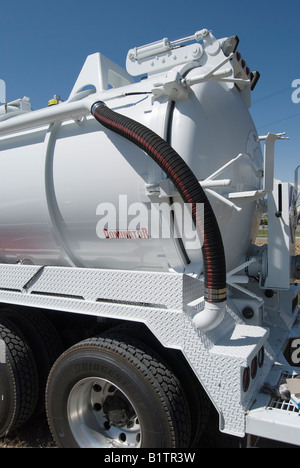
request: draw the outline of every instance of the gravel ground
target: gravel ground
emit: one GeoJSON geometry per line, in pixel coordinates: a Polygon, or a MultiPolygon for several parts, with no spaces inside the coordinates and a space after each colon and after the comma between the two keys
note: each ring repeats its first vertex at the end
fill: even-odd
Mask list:
{"type": "Polygon", "coordinates": [[[29,421],[21,428],[8,436],[0,439],[0,448],[55,448],[55,444],[52,438],[45,415],[40,415],[29,421]]]}

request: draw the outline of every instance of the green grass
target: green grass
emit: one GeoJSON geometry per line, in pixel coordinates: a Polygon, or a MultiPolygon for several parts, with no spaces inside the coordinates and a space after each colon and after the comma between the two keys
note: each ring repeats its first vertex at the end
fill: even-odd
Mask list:
{"type": "Polygon", "coordinates": [[[259,230],[257,236],[258,237],[267,237],[268,235],[268,230],[266,229],[264,230],[259,230]]]}

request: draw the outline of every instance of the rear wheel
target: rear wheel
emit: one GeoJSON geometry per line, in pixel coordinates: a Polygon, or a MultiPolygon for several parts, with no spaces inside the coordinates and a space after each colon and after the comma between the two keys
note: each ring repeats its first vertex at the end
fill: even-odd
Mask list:
{"type": "Polygon", "coordinates": [[[177,379],[153,354],[138,343],[129,343],[112,338],[98,337],[80,343],[67,350],[55,363],[49,376],[46,395],[46,404],[49,424],[55,440],[60,447],[71,448],[131,447],[135,448],[146,447],[153,448],[168,447],[172,448],[188,446],[190,438],[190,421],[185,398],[177,379]]]}
{"type": "Polygon", "coordinates": [[[185,361],[184,357],[179,352],[175,354],[174,350],[163,347],[155,337],[147,330],[143,324],[139,323],[126,322],[120,323],[104,333],[105,337],[118,337],[120,341],[126,340],[130,337],[135,340],[141,341],[156,352],[164,361],[177,377],[182,385],[183,390],[187,398],[189,408],[189,412],[191,416],[191,438],[190,447],[197,447],[198,444],[206,428],[210,413],[211,404],[203,388],[189,366],[185,361]]]}
{"type": "Polygon", "coordinates": [[[36,406],[38,395],[38,380],[37,371],[33,355],[28,344],[17,327],[6,319],[1,319],[0,324],[0,337],[4,340],[6,347],[6,362],[0,365],[0,436],[4,436],[26,422],[32,415],[36,406]]]}
{"type": "Polygon", "coordinates": [[[36,407],[36,413],[39,413],[45,409],[45,389],[48,376],[53,364],[58,357],[64,350],[62,343],[58,334],[52,323],[45,315],[38,310],[33,310],[25,308],[6,308],[1,310],[1,315],[15,325],[23,334],[32,352],[36,364],[39,383],[39,390],[38,401],[36,407]]]}

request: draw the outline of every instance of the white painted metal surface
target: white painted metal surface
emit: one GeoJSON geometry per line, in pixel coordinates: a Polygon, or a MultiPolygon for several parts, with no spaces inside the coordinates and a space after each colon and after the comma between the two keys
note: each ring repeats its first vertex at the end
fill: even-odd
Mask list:
{"type": "MultiPolygon", "coordinates": [[[[300,412],[293,404],[290,400],[284,400],[279,397],[271,396],[268,394],[260,392],[257,396],[246,415],[246,432],[259,437],[267,438],[295,445],[300,445],[300,435],[299,431],[300,425],[300,412]]],[[[286,379],[299,374],[299,367],[292,367],[286,361],[283,355],[283,347],[284,339],[278,334],[274,332],[274,349],[276,349],[276,343],[275,336],[277,335],[278,350],[276,359],[266,379],[269,384],[277,389],[281,383],[285,383],[286,379]]],[[[298,318],[289,334],[290,337],[300,336],[300,322],[298,318]]]]}

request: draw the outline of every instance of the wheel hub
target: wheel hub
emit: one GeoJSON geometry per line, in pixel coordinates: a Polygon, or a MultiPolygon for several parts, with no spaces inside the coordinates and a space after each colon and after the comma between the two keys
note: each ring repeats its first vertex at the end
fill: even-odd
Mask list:
{"type": "Polygon", "coordinates": [[[68,418],[71,430],[79,446],[88,448],[93,447],[133,447],[135,448],[140,447],[141,439],[141,430],[138,418],[137,413],[129,399],[119,387],[104,379],[91,377],[79,381],[73,388],[70,393],[68,401],[68,418]]]}
{"type": "Polygon", "coordinates": [[[116,395],[108,396],[105,400],[103,406],[103,412],[110,424],[120,428],[123,427],[128,426],[132,418],[135,414],[132,407],[122,398],[116,395]]]}

